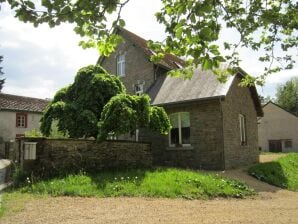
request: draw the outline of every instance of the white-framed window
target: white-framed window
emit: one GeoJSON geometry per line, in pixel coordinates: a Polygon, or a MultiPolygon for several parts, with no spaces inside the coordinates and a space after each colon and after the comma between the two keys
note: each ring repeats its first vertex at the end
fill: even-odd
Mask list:
{"type": "Polygon", "coordinates": [[[21,128],[26,128],[27,126],[27,114],[25,113],[17,113],[16,116],[16,127],[21,128]]]}
{"type": "Polygon", "coordinates": [[[135,84],[134,88],[135,90],[135,94],[139,96],[143,94],[144,90],[143,89],[144,83],[138,83],[140,84],[135,84]]]}
{"type": "Polygon", "coordinates": [[[174,113],[169,116],[172,126],[172,128],[169,135],[169,143],[170,147],[175,147],[180,146],[184,147],[185,146],[190,146],[190,121],[189,112],[177,112],[179,113],[174,113]]]}
{"type": "Polygon", "coordinates": [[[239,119],[240,135],[240,144],[242,145],[246,145],[247,143],[246,127],[246,120],[244,115],[243,114],[239,114],[239,119]]]}
{"type": "Polygon", "coordinates": [[[125,54],[120,54],[116,57],[117,65],[117,75],[120,76],[125,76],[125,54]]]}

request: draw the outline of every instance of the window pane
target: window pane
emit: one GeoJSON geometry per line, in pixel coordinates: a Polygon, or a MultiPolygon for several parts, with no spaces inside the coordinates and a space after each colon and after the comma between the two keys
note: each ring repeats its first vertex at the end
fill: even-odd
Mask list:
{"type": "Polygon", "coordinates": [[[120,76],[125,74],[125,55],[118,55],[116,59],[117,61],[117,75],[119,75],[120,76]]]}
{"type": "Polygon", "coordinates": [[[171,144],[176,145],[180,144],[179,143],[179,129],[177,128],[172,128],[171,131],[171,144]]]}
{"type": "Polygon", "coordinates": [[[181,129],[182,133],[182,144],[190,144],[190,127],[184,127],[181,129]]]}
{"type": "Polygon", "coordinates": [[[240,134],[240,138],[241,144],[246,143],[246,129],[245,124],[246,126],[245,121],[245,116],[241,114],[239,114],[239,118],[240,134]]]}
{"type": "Polygon", "coordinates": [[[180,112],[181,120],[181,127],[190,127],[190,123],[189,114],[188,112],[182,112],[181,114],[180,112]]]}
{"type": "Polygon", "coordinates": [[[173,129],[174,128],[178,128],[178,113],[175,113],[170,115],[170,121],[173,129]]]}

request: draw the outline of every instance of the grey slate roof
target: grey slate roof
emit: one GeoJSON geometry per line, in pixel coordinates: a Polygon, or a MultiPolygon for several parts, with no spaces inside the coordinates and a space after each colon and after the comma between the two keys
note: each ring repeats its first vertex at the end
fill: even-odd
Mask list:
{"type": "Polygon", "coordinates": [[[37,112],[42,113],[44,109],[45,109],[49,102],[50,101],[42,99],[27,97],[14,95],[8,94],[0,93],[0,110],[7,110],[18,111],[37,112]]]}
{"type": "Polygon", "coordinates": [[[188,80],[182,80],[182,78],[171,77],[167,75],[161,76],[157,79],[156,83],[149,89],[148,93],[152,100],[152,105],[161,105],[202,99],[212,98],[226,95],[228,91],[235,76],[229,77],[227,82],[223,83],[219,82],[214,74],[210,71],[202,71],[198,69],[194,71],[192,79],[188,80]]]}

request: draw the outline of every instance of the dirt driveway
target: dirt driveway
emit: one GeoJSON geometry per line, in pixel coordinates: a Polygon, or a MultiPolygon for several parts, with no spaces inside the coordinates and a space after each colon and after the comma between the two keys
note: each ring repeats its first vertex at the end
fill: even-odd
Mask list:
{"type": "Polygon", "coordinates": [[[139,198],[80,198],[62,197],[32,200],[27,203],[24,210],[16,214],[6,217],[0,221],[1,224],[9,223],[48,224],[55,224],[59,223],[72,224],[106,223],[104,224],[121,223],[133,224],[142,223],[169,223],[173,224],[180,223],[190,224],[194,223],[207,224],[227,223],[248,224],[298,224],[298,192],[292,192],[280,189],[258,181],[251,177],[241,170],[230,170],[220,174],[238,179],[242,179],[257,190],[259,194],[253,198],[247,199],[219,199],[206,201],[202,200],[157,199],[139,198]]]}

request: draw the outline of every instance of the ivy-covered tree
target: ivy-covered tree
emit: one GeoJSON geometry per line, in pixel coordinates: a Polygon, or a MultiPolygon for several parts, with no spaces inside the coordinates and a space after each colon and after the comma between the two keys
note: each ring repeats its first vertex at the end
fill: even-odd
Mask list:
{"type": "Polygon", "coordinates": [[[295,114],[298,116],[298,78],[292,78],[291,80],[287,81],[284,85],[280,85],[277,89],[276,97],[277,97],[276,101],[278,105],[295,114]]]}
{"type": "MultiPolygon", "coordinates": [[[[168,0],[161,0],[162,8],[156,15],[157,21],[165,26],[165,31],[167,36],[163,42],[149,42],[149,47],[157,53],[152,56],[153,61],[161,60],[165,53],[170,53],[187,58],[186,67],[171,72],[172,75],[184,75],[188,77],[192,75],[193,67],[200,66],[204,69],[212,69],[223,80],[226,75],[232,72],[239,66],[240,58],[238,53],[240,48],[244,47],[260,52],[259,60],[266,63],[263,74],[256,78],[248,75],[243,80],[243,84],[249,85],[255,82],[262,84],[266,76],[273,72],[277,72],[283,69],[291,69],[295,61],[289,53],[291,49],[296,50],[298,43],[297,31],[298,25],[298,2],[290,0],[272,0],[268,1],[256,0],[168,0]],[[230,39],[223,43],[219,41],[221,31],[228,28],[236,32],[234,37],[240,37],[234,42],[230,39]],[[230,69],[223,72],[218,69],[222,62],[228,63],[230,69]],[[279,49],[285,53],[276,55],[276,49],[279,49]]],[[[78,0],[74,1],[70,0],[63,1],[49,0],[36,1],[30,0],[23,1],[17,0],[0,0],[0,2],[7,2],[15,12],[15,16],[21,21],[33,23],[35,27],[46,22],[51,28],[66,22],[75,24],[75,32],[84,38],[79,44],[84,47],[97,47],[102,55],[108,56],[122,39],[111,31],[117,26],[124,26],[125,22],[121,17],[121,11],[131,0],[78,0]],[[115,13],[114,21],[107,21],[107,15],[115,13]]],[[[146,4],[143,9],[146,10],[146,4]]]]}
{"type": "Polygon", "coordinates": [[[79,70],[75,78],[74,83],[58,91],[53,100],[47,107],[41,121],[41,131],[44,136],[49,136],[51,132],[51,128],[53,120],[57,120],[58,130],[68,135],[73,138],[88,137],[97,137],[98,132],[97,124],[100,118],[100,115],[105,104],[109,101],[111,97],[126,91],[124,86],[117,76],[111,75],[99,66],[90,65],[79,70]]]}
{"type": "MultiPolygon", "coordinates": [[[[5,79],[1,79],[1,77],[0,80],[0,93],[4,85],[5,79]]],[[[2,76],[4,74],[2,70],[4,68],[0,67],[0,77],[2,76]]],[[[0,65],[3,60],[3,56],[0,56],[0,65]]]]}
{"type": "Polygon", "coordinates": [[[166,113],[162,107],[152,106],[150,104],[150,100],[149,96],[145,95],[140,96],[134,95],[123,94],[119,94],[116,96],[112,97],[110,101],[106,104],[102,112],[100,120],[98,124],[99,130],[98,140],[100,141],[104,140],[111,134],[117,136],[128,133],[133,133],[136,129],[143,128],[147,128],[158,132],[162,134],[167,134],[171,127],[169,119],[166,113]]]}

